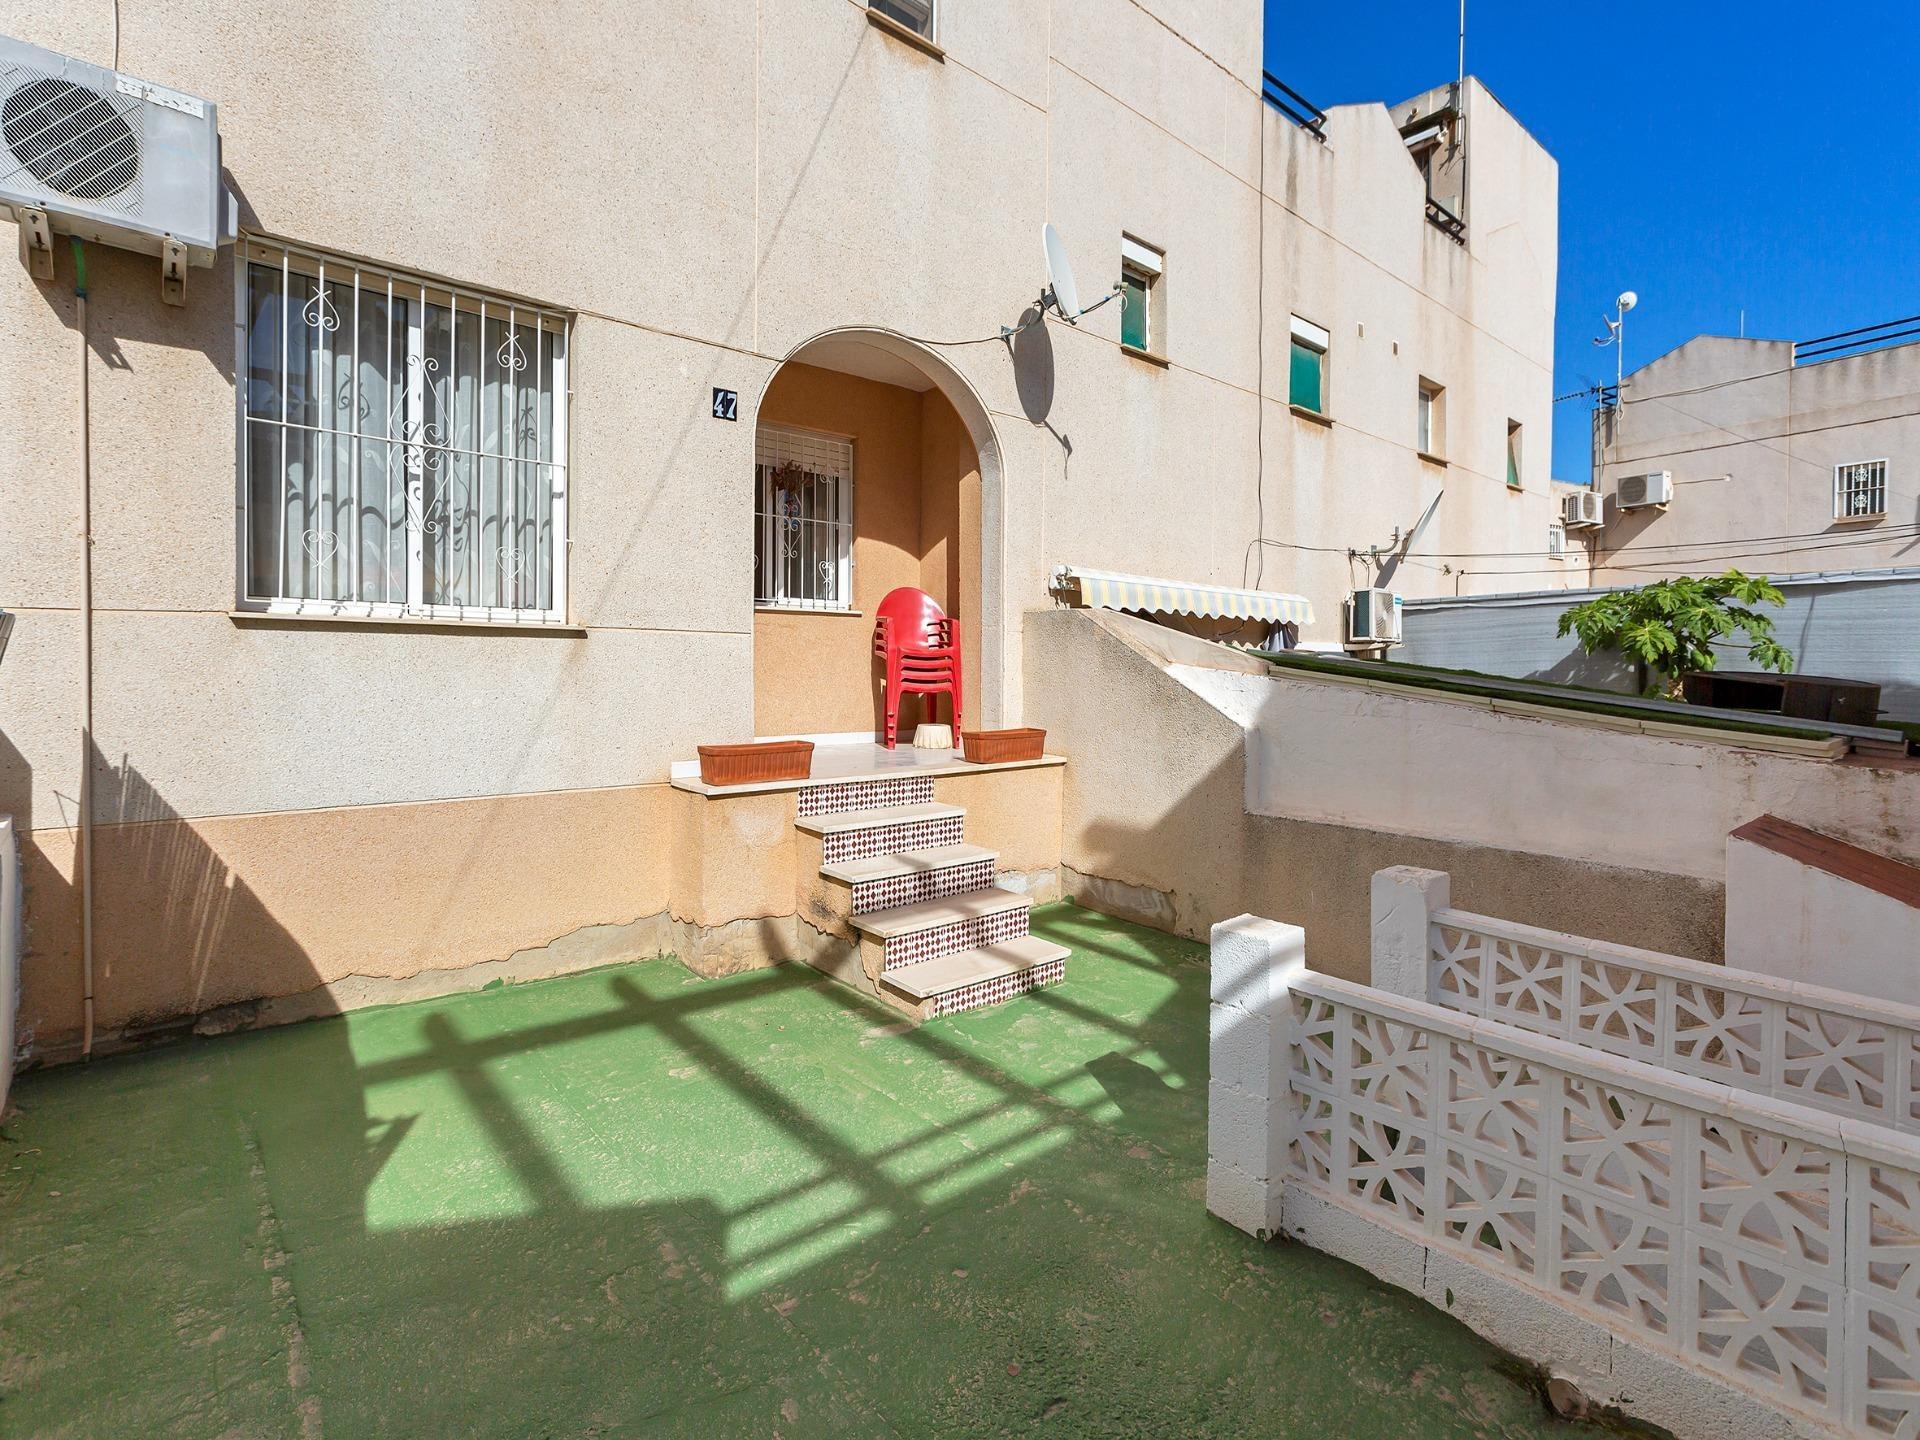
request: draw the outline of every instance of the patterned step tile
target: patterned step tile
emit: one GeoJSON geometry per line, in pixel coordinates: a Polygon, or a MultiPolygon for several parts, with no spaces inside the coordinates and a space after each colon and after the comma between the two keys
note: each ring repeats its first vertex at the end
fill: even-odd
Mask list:
{"type": "Polygon", "coordinates": [[[864,915],[887,909],[984,890],[993,886],[996,878],[995,860],[990,857],[942,868],[919,871],[856,883],[852,887],[852,914],[864,915]]]}
{"type": "Polygon", "coordinates": [[[964,812],[952,814],[894,821],[855,828],[826,831],[822,836],[823,865],[910,850],[931,848],[961,843],[964,838],[964,812]]]}
{"type": "Polygon", "coordinates": [[[936,996],[926,1003],[922,1018],[929,1019],[994,1005],[1028,992],[1064,980],[1065,959],[1056,959],[1038,964],[1024,971],[981,981],[936,996]]]}
{"type": "Polygon", "coordinates": [[[798,793],[796,816],[807,817],[900,806],[932,803],[934,791],[933,777],[929,775],[902,775],[804,787],[798,793]]]}
{"type": "Polygon", "coordinates": [[[1028,935],[1028,906],[1022,903],[998,911],[891,936],[884,940],[883,972],[950,953],[988,946],[1028,935]]]}

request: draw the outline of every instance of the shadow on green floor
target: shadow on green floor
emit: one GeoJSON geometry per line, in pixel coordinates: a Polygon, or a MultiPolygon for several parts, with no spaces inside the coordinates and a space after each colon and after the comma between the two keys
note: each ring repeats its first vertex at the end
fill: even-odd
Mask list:
{"type": "Polygon", "coordinates": [[[26,1078],[8,1133],[0,1272],[0,1430],[9,1435],[1181,1435],[1530,1435],[1549,1428],[1532,1396],[1494,1370],[1495,1354],[1440,1314],[1299,1247],[1259,1245],[1204,1213],[1207,972],[1201,947],[1062,905],[1036,912],[1036,930],[1075,948],[1065,984],[1001,1007],[902,1030],[894,1013],[796,966],[705,982],[666,960],[210,1042],[26,1078]]]}

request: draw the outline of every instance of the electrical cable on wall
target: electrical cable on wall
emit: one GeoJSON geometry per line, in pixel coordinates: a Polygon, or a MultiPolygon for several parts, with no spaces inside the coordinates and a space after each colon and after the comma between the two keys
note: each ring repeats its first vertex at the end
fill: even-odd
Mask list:
{"type": "Polygon", "coordinates": [[[75,325],[79,340],[78,441],[80,499],[81,625],[82,702],[80,720],[80,769],[78,785],[78,849],[80,929],[83,990],[82,1058],[90,1060],[93,1048],[95,1001],[93,923],[93,621],[91,502],[88,288],[84,243],[77,235],[71,241],[74,268],[75,325]]]}

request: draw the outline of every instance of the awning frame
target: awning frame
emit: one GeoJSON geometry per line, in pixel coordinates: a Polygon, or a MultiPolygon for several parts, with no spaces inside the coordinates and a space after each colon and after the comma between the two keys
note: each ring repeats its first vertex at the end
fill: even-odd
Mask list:
{"type": "Polygon", "coordinates": [[[1302,596],[1282,592],[1213,586],[1062,564],[1053,573],[1052,586],[1055,593],[1076,607],[1128,610],[1219,619],[1261,620],[1271,623],[1312,624],[1312,603],[1302,596]]]}

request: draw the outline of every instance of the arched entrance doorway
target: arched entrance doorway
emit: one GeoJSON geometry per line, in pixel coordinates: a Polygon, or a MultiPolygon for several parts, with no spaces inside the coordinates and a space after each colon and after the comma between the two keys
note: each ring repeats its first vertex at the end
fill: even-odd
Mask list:
{"type": "MultiPolygon", "coordinates": [[[[758,736],[872,734],[880,725],[880,688],[870,649],[875,607],[887,592],[901,585],[925,589],[960,625],[965,657],[968,728],[997,721],[1001,711],[999,565],[1001,454],[986,408],[967,381],[943,358],[910,339],[877,329],[842,329],[816,336],[794,350],[771,376],[755,410],[755,465],[751,492],[754,565],[754,729],[758,736]]],[[[924,715],[912,697],[901,714],[903,729],[924,715]]]]}

